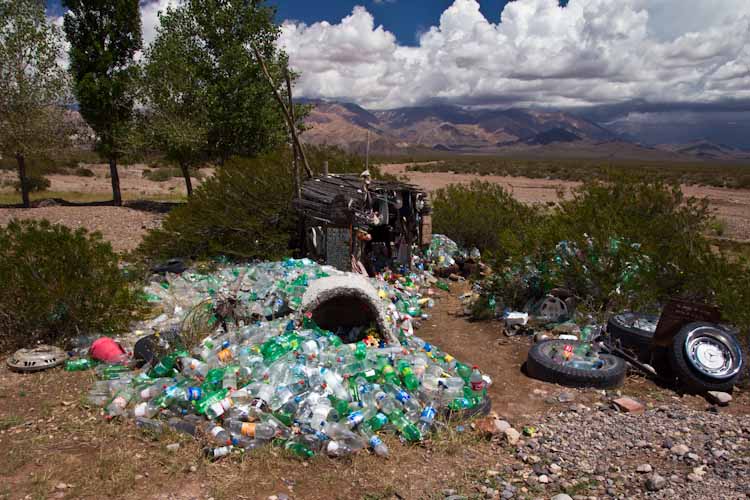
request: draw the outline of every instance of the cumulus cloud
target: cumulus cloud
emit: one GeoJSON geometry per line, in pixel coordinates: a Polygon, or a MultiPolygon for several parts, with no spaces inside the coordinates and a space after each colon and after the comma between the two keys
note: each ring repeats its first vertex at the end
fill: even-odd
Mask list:
{"type": "Polygon", "coordinates": [[[442,13],[439,24],[421,34],[417,47],[399,46],[394,35],[375,23],[372,15],[362,6],[336,24],[325,22],[308,25],[292,22],[284,23],[280,43],[290,56],[292,66],[302,74],[297,91],[306,97],[344,99],[375,109],[440,102],[470,105],[496,104],[570,106],[601,105],[640,99],[652,102],[688,102],[707,103],[750,98],[750,3],[746,0],[723,0],[719,9],[714,0],[571,0],[565,8],[559,7],[558,0],[518,0],[505,6],[499,23],[491,23],[481,14],[477,0],[457,0],[442,13]]]}

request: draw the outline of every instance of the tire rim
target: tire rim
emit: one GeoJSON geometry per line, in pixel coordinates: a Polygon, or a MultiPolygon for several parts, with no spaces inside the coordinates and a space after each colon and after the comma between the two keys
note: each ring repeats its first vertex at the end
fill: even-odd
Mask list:
{"type": "Polygon", "coordinates": [[[656,319],[646,316],[634,314],[622,314],[617,316],[618,323],[636,329],[646,331],[651,333],[655,333],[658,325],[658,318],[656,319]]]}
{"type": "Polygon", "coordinates": [[[721,379],[727,379],[736,375],[741,367],[740,356],[735,347],[730,347],[726,341],[713,335],[708,335],[697,330],[688,335],[685,344],[685,351],[692,366],[702,374],[712,378],[721,379]]]}

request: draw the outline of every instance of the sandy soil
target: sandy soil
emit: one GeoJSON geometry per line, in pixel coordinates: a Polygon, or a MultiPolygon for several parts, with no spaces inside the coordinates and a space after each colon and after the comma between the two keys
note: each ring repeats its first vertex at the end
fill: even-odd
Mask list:
{"type": "Polygon", "coordinates": [[[109,241],[116,252],[125,252],[133,250],[137,247],[148,230],[160,226],[163,215],[124,207],[109,207],[105,206],[89,207],[72,207],[54,206],[28,209],[0,209],[0,225],[4,225],[13,219],[25,220],[32,219],[46,219],[53,223],[65,225],[73,229],[84,228],[89,231],[100,231],[105,240],[109,241]]]}
{"type": "MultiPolygon", "coordinates": [[[[499,184],[505,187],[519,200],[526,203],[543,203],[557,201],[559,191],[567,193],[581,184],[577,182],[517,177],[493,176],[479,176],[468,174],[456,174],[445,172],[426,173],[422,172],[408,172],[406,169],[410,164],[393,164],[380,167],[382,171],[407,180],[429,191],[433,191],[457,183],[467,184],[478,179],[499,184]]],[[[708,199],[711,207],[718,219],[726,225],[723,237],[739,241],[750,242],[750,190],[742,190],[702,186],[683,186],[683,192],[688,196],[708,199]]]]}
{"type": "MultiPolygon", "coordinates": [[[[143,177],[143,171],[150,168],[145,165],[138,164],[118,168],[123,199],[132,199],[142,197],[154,198],[160,196],[181,196],[185,194],[185,184],[182,178],[172,178],[163,182],[153,182],[143,177]]],[[[84,166],[95,173],[95,177],[86,177],[54,174],[45,177],[52,182],[49,191],[56,192],[87,193],[85,194],[102,193],[104,199],[111,198],[111,180],[109,176],[109,166],[105,164],[98,164],[84,166]]],[[[13,171],[0,171],[0,192],[13,192],[11,186],[4,186],[4,183],[17,181],[17,174],[13,171]]],[[[212,169],[201,169],[201,177],[212,175],[212,169]]],[[[200,185],[201,180],[193,176],[192,181],[194,186],[200,185]]]]}

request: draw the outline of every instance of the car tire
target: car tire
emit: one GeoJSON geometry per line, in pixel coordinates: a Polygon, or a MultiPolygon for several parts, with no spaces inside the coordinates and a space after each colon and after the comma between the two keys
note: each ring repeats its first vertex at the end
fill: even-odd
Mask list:
{"type": "Polygon", "coordinates": [[[674,338],[668,354],[669,361],[681,389],[686,392],[701,393],[711,391],[730,392],[741,375],[744,359],[740,345],[731,332],[710,323],[696,322],[685,325],[674,338]]]}
{"type": "Polygon", "coordinates": [[[598,369],[590,370],[576,368],[562,364],[551,357],[548,353],[551,348],[563,349],[567,345],[579,346],[582,342],[577,342],[562,340],[548,340],[535,344],[529,351],[526,366],[526,371],[529,376],[540,380],[570,387],[589,387],[603,389],[616,387],[623,384],[627,370],[626,362],[622,359],[612,355],[602,354],[598,355],[604,362],[604,366],[598,369]]]}
{"type": "Polygon", "coordinates": [[[612,340],[619,344],[624,349],[631,351],[637,358],[641,362],[651,362],[652,341],[659,318],[658,316],[634,312],[624,312],[610,318],[607,324],[607,332],[612,340]],[[651,327],[644,327],[648,325],[651,327]]]}

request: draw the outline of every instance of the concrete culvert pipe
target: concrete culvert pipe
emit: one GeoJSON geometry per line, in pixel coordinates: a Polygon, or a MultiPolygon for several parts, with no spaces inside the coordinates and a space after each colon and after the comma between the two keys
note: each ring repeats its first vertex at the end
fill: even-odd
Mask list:
{"type": "Polygon", "coordinates": [[[349,274],[341,276],[334,276],[313,281],[308,288],[303,297],[301,310],[305,313],[311,313],[313,319],[320,327],[335,333],[342,327],[347,330],[361,326],[361,334],[356,338],[342,340],[359,341],[366,337],[368,328],[372,325],[376,325],[380,333],[380,337],[389,343],[399,343],[388,326],[383,302],[379,297],[377,291],[366,278],[355,274],[349,274]]]}

